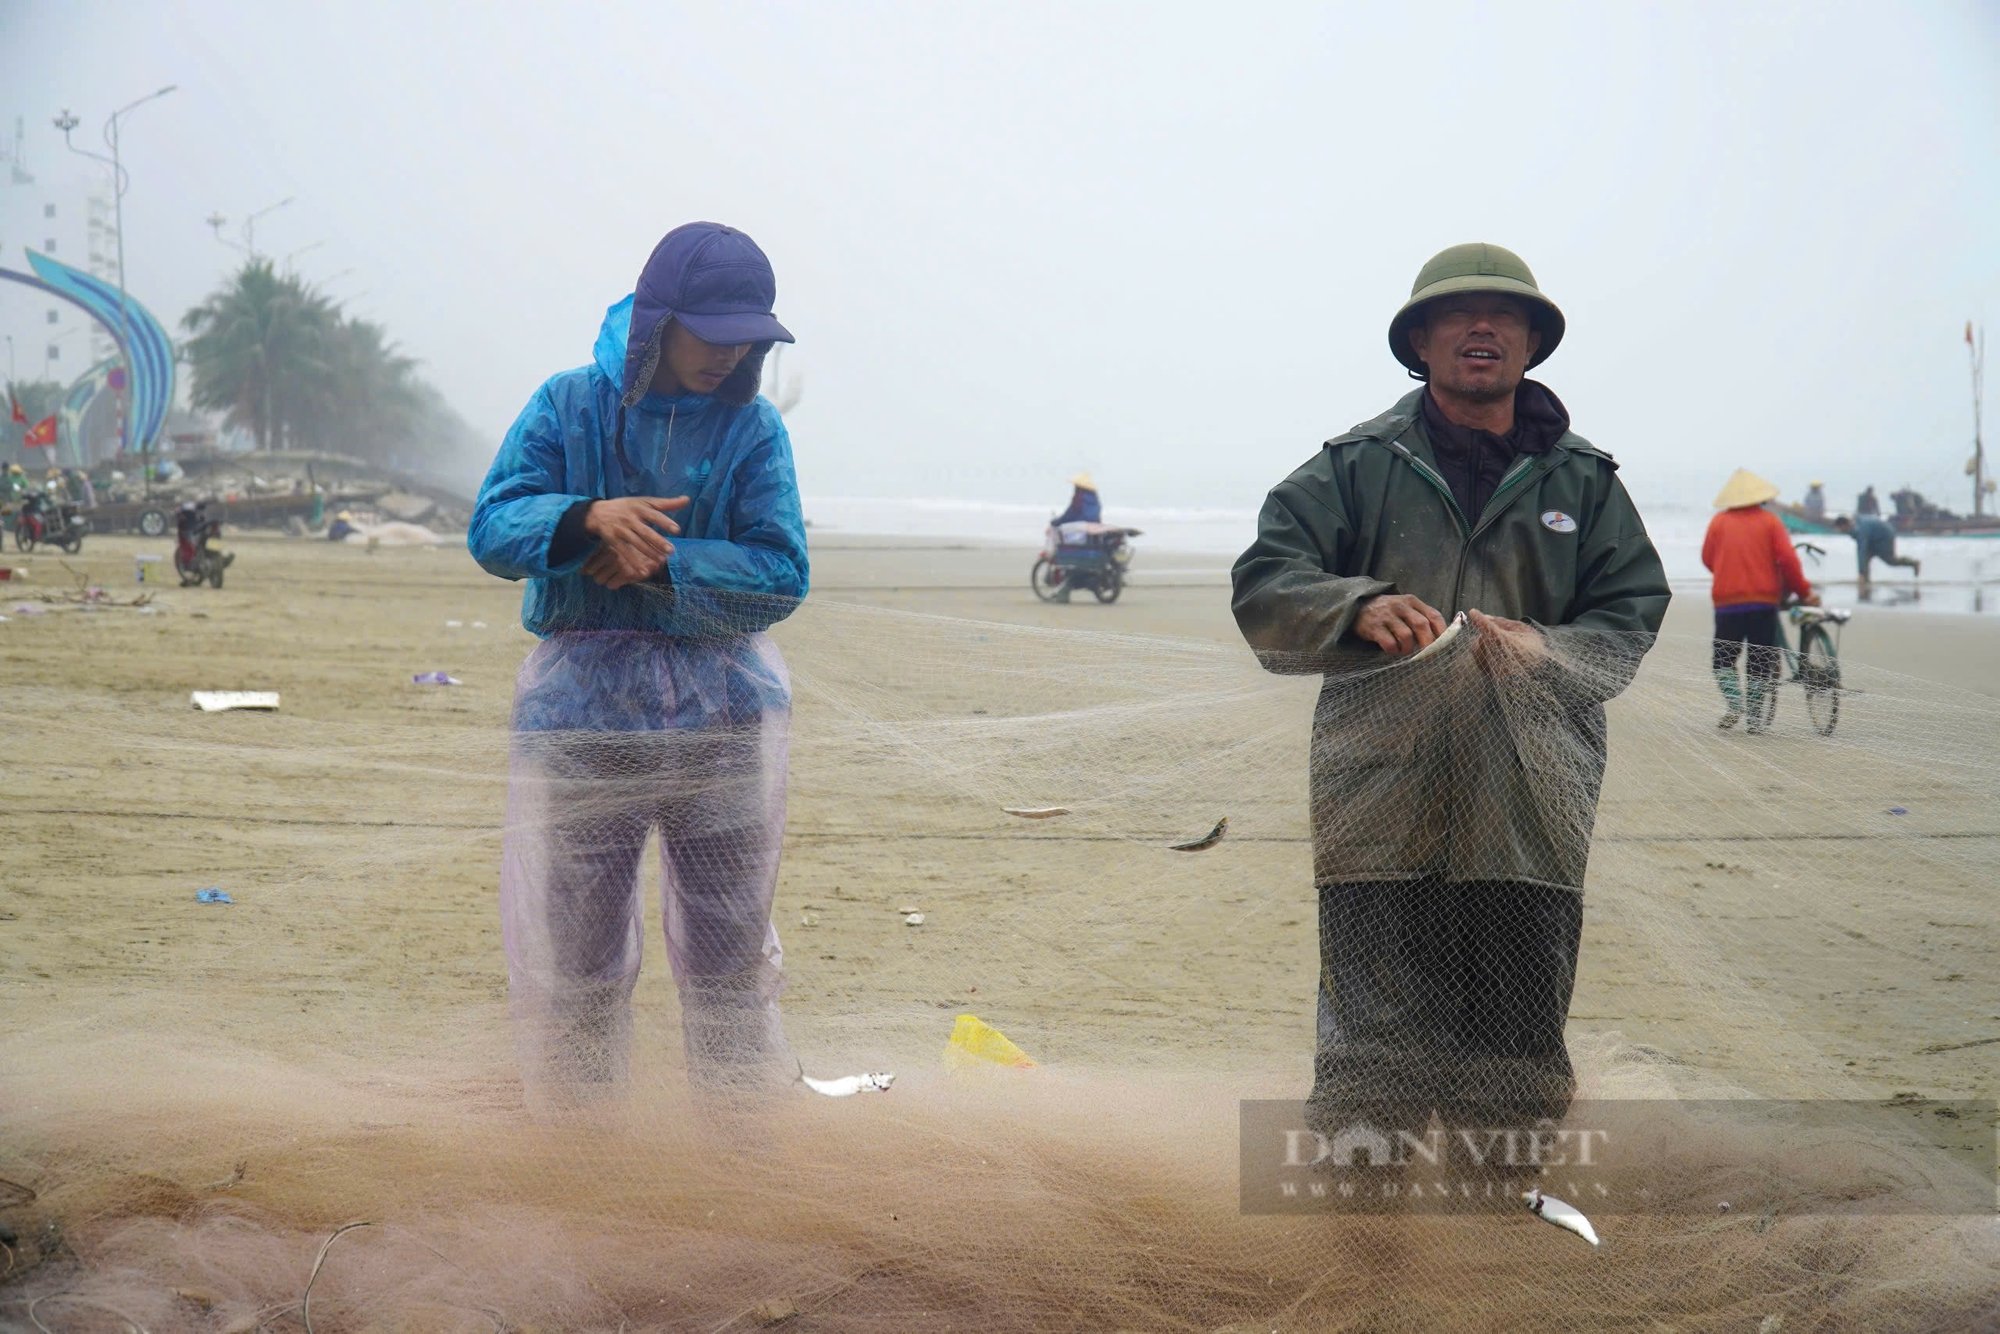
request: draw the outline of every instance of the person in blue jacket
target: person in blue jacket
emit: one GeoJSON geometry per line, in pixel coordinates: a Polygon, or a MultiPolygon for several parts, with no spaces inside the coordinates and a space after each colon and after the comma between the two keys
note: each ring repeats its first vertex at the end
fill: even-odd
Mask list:
{"type": "Polygon", "coordinates": [[[500,893],[516,1038],[531,1099],[559,1107],[616,1090],[629,1069],[630,1001],[641,959],[640,859],[649,833],[659,833],[666,948],[680,998],[688,1075],[703,1088],[790,1080],[793,1074],[777,1008],[783,954],[771,918],[785,813],[790,693],[786,666],[766,631],[805,598],[810,580],[805,532],[788,435],[776,409],[757,393],[766,352],[792,336],[774,316],[775,278],[765,254],[745,233],[708,222],[673,229],[654,249],[631,295],[609,308],[590,365],[554,375],[539,388],[509,432],[477,497],[467,546],[484,569],[526,584],[522,624],[541,639],[519,671],[513,714],[512,771],[500,893]]]}
{"type": "Polygon", "coordinates": [[[1095,523],[1101,521],[1101,501],[1091,475],[1085,471],[1072,478],[1073,494],[1065,511],[1051,522],[1057,526],[1072,522],[1086,522],[1095,523]]]}
{"type": "Polygon", "coordinates": [[[1870,586],[1872,561],[1880,559],[1888,566],[1911,568],[1913,575],[1920,575],[1921,562],[1915,558],[1899,556],[1896,551],[1896,531],[1888,522],[1877,516],[1862,515],[1859,519],[1843,515],[1834,521],[1837,531],[1853,537],[1857,543],[1859,585],[1864,591],[1870,586]]]}

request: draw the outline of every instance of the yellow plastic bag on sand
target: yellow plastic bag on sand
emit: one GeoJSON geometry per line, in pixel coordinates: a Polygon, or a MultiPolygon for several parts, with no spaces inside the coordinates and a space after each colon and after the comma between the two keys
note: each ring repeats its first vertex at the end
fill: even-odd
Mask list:
{"type": "Polygon", "coordinates": [[[1028,1068],[1035,1064],[1020,1048],[999,1031],[971,1014],[959,1014],[956,1019],[945,1053],[946,1069],[957,1070],[993,1065],[1028,1068]]]}

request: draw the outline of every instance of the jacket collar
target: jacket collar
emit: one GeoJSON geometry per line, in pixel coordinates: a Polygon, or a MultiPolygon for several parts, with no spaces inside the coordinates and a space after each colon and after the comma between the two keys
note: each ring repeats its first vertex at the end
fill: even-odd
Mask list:
{"type": "MultiPolygon", "coordinates": [[[[1399,399],[1391,408],[1374,418],[1356,425],[1348,431],[1324,442],[1329,447],[1369,440],[1374,440],[1385,444],[1405,439],[1422,417],[1422,402],[1426,387],[1419,386],[1399,399]]],[[[1554,448],[1590,454],[1611,462],[1610,456],[1570,429],[1566,429],[1554,442],[1554,448]]]]}

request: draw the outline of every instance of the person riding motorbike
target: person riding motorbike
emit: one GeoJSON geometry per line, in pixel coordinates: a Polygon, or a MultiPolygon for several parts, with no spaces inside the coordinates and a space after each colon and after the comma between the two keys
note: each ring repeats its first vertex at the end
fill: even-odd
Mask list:
{"type": "Polygon", "coordinates": [[[234,554],[214,551],[210,544],[220,533],[222,521],[209,515],[207,509],[208,499],[183,503],[176,510],[176,545],[174,565],[184,587],[206,581],[218,588],[222,585],[222,572],[234,561],[234,554]]]}
{"type": "Polygon", "coordinates": [[[1092,478],[1088,472],[1083,472],[1070,479],[1074,489],[1068,506],[1061,515],[1051,521],[1059,529],[1064,523],[1079,522],[1097,523],[1101,521],[1101,500],[1092,478]]]}
{"type": "Polygon", "coordinates": [[[60,492],[30,491],[22,497],[13,525],[17,546],[24,552],[44,542],[72,552],[79,550],[89,522],[78,514],[78,506],[61,498],[60,492]]]}

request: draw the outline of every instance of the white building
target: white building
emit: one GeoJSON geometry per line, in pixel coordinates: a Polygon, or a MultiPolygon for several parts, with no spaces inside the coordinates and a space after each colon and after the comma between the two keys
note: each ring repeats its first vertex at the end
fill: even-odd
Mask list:
{"type": "MultiPolygon", "coordinates": [[[[26,250],[31,249],[115,283],[117,241],[109,169],[67,152],[55,132],[28,134],[26,117],[18,117],[0,133],[0,268],[29,272],[26,250]]],[[[74,306],[16,283],[0,282],[0,358],[11,354],[11,366],[0,361],[0,375],[24,381],[50,378],[66,385],[115,351],[108,332],[74,306]]]]}

